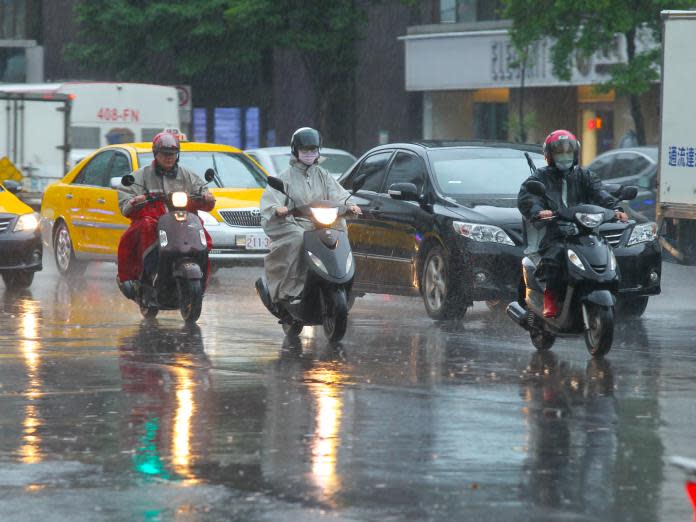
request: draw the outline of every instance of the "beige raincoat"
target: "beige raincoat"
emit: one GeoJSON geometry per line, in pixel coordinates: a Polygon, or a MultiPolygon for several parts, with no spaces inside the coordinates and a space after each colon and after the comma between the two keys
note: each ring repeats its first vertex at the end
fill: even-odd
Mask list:
{"type": "MultiPolygon", "coordinates": [[[[291,216],[278,217],[275,212],[276,208],[284,206],[291,210],[297,206],[302,206],[317,200],[329,200],[342,205],[350,195],[327,171],[316,164],[308,167],[293,157],[290,161],[290,167],[276,177],[285,182],[290,198],[268,186],[264,192],[260,203],[262,227],[271,240],[270,252],[265,258],[265,272],[269,291],[273,301],[300,296],[304,286],[307,269],[302,251],[304,231],[314,229],[313,223],[306,219],[291,216]]],[[[345,220],[339,219],[333,228],[345,230],[345,220]]]]}

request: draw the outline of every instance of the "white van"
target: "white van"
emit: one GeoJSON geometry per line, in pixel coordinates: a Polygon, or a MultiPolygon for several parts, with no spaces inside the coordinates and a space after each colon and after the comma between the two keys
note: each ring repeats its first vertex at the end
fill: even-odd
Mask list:
{"type": "MultiPolygon", "coordinates": [[[[165,127],[180,127],[178,94],[175,87],[147,84],[100,82],[66,82],[61,83],[27,84],[10,84],[0,85],[0,93],[29,93],[49,99],[56,95],[67,95],[71,100],[70,117],[64,122],[68,127],[67,141],[71,151],[67,164],[55,165],[54,155],[49,159],[44,151],[46,146],[64,148],[64,132],[59,137],[48,123],[56,119],[56,108],[50,104],[40,104],[38,109],[26,113],[20,124],[15,127],[14,122],[5,128],[23,129],[22,136],[14,136],[14,140],[23,146],[22,162],[16,166],[32,179],[30,184],[34,190],[42,190],[47,183],[63,176],[78,161],[100,147],[111,144],[144,141],[149,141],[165,127]]],[[[0,157],[10,154],[15,148],[4,152],[0,143],[0,157]]]]}

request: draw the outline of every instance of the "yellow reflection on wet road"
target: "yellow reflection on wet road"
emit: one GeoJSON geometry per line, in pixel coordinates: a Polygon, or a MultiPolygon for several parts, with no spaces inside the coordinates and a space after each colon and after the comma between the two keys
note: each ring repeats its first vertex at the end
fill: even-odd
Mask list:
{"type": "Polygon", "coordinates": [[[172,441],[172,464],[174,471],[183,477],[193,478],[190,468],[191,460],[191,421],[195,412],[195,407],[193,390],[194,384],[192,377],[192,370],[177,366],[172,370],[175,377],[176,400],[172,441]]]}
{"type": "Polygon", "coordinates": [[[312,480],[319,489],[324,501],[330,501],[340,487],[340,477],[337,472],[337,455],[340,444],[340,429],[343,407],[341,393],[341,374],[329,368],[318,367],[308,370],[304,378],[312,383],[309,388],[311,394],[315,402],[316,420],[311,447],[311,470],[312,480]]]}
{"type": "Polygon", "coordinates": [[[35,463],[42,460],[40,448],[41,438],[38,433],[41,423],[37,404],[33,402],[41,396],[42,382],[39,373],[40,365],[38,319],[38,303],[28,299],[24,299],[19,303],[20,321],[20,349],[24,358],[28,382],[25,395],[30,402],[25,407],[23,424],[22,445],[19,450],[21,460],[26,463],[35,463]]]}

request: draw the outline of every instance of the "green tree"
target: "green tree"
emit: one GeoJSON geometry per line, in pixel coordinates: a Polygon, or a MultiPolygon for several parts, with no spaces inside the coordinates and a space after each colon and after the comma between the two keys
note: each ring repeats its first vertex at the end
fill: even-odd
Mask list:
{"type": "Polygon", "coordinates": [[[247,45],[239,40],[240,35],[229,30],[224,14],[231,4],[231,0],[82,0],[74,6],[79,28],[76,40],[68,48],[68,58],[80,64],[86,73],[101,79],[166,83],[187,83],[192,85],[194,96],[201,105],[211,106],[237,99],[242,103],[261,102],[269,91],[265,86],[262,71],[263,55],[237,54],[234,50],[247,45]],[[242,99],[252,92],[256,100],[242,99]]]}
{"type": "Polygon", "coordinates": [[[695,0],[506,0],[505,17],[512,20],[511,36],[513,43],[518,50],[524,50],[538,40],[549,37],[553,40],[551,52],[554,74],[562,80],[569,80],[574,59],[587,59],[595,53],[611,49],[614,45],[617,35],[625,40],[626,62],[613,65],[610,72],[610,79],[598,87],[606,92],[612,88],[619,94],[628,96],[638,142],[645,145],[645,125],[639,96],[648,91],[651,85],[659,79],[659,68],[660,48],[641,49],[640,38],[645,35],[651,35],[655,42],[661,42],[661,24],[660,11],[664,9],[683,9],[696,6],[695,0]]]}

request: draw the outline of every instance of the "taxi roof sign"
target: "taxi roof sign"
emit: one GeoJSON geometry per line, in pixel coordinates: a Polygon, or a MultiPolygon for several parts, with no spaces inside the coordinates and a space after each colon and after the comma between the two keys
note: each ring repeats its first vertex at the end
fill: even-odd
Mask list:
{"type": "Polygon", "coordinates": [[[0,158],[0,182],[8,180],[14,180],[20,183],[24,178],[21,172],[11,161],[7,156],[3,156],[5,157],[0,158]]]}

